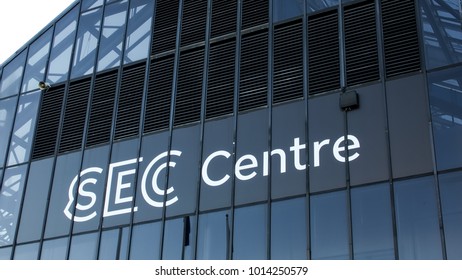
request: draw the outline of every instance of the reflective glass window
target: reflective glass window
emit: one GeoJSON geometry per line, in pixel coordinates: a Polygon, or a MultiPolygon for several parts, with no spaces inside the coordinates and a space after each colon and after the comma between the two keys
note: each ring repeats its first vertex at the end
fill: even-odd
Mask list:
{"type": "Polygon", "coordinates": [[[57,239],[49,240],[44,241],[42,246],[41,255],[40,259],[45,260],[62,260],[66,259],[66,255],[68,242],[68,237],[64,237],[66,238],[61,238],[57,239]]]}
{"type": "Polygon", "coordinates": [[[271,259],[307,259],[307,237],[306,216],[305,197],[281,201],[272,203],[271,207],[271,259]]]}
{"type": "Polygon", "coordinates": [[[330,7],[336,6],[339,4],[339,0],[322,0],[318,1],[318,0],[315,1],[311,0],[307,0],[307,7],[308,13],[312,12],[316,12],[330,7]]]}
{"type": "Polygon", "coordinates": [[[226,260],[229,252],[230,232],[231,225],[230,224],[230,215],[229,211],[220,211],[218,212],[207,213],[199,215],[197,250],[197,259],[202,260],[226,260]]]}
{"type": "Polygon", "coordinates": [[[41,91],[35,91],[21,96],[18,104],[14,126],[11,139],[8,158],[7,165],[14,165],[23,163],[29,160],[31,151],[37,117],[37,113],[40,102],[41,91]]]}
{"type": "Polygon", "coordinates": [[[0,141],[0,167],[3,166],[9,145],[9,140],[12,127],[14,119],[14,116],[16,109],[17,98],[15,97],[4,99],[5,100],[0,100],[0,136],[1,134],[0,141]]]}
{"type": "Polygon", "coordinates": [[[132,231],[131,243],[130,254],[130,259],[137,260],[159,260],[160,247],[161,229],[161,222],[155,222],[144,224],[134,225],[132,231]]]}
{"type": "Polygon", "coordinates": [[[15,247],[14,258],[16,260],[37,260],[38,257],[39,243],[31,243],[33,244],[18,245],[15,247]]]}
{"type": "Polygon", "coordinates": [[[354,259],[394,259],[394,247],[391,202],[390,197],[390,190],[388,184],[381,184],[367,187],[355,188],[351,190],[351,201],[352,223],[353,243],[354,259]]]}
{"type": "Polygon", "coordinates": [[[14,240],[17,226],[24,187],[26,179],[27,165],[21,165],[23,166],[14,167],[6,169],[5,172],[1,189],[0,194],[0,246],[11,245],[14,240]]]}
{"type": "Polygon", "coordinates": [[[460,144],[462,140],[462,81],[460,78],[462,74],[462,67],[458,67],[431,73],[428,76],[430,99],[430,107],[431,111],[435,145],[437,164],[439,170],[454,168],[462,166],[462,147],[460,144]]]}
{"type": "Polygon", "coordinates": [[[437,205],[437,199],[433,177],[423,177],[395,183],[395,196],[396,220],[398,244],[399,259],[442,259],[441,237],[439,227],[437,205]]]}
{"type": "Polygon", "coordinates": [[[20,225],[18,235],[18,242],[24,242],[40,240],[43,228],[48,195],[51,182],[54,159],[52,157],[44,160],[32,162],[29,173],[21,216],[20,225]]]}
{"type": "Polygon", "coordinates": [[[25,65],[26,55],[27,51],[23,51],[11,61],[3,68],[2,78],[0,86],[0,98],[8,97],[9,96],[18,94],[20,90],[23,73],[25,65]]]}
{"type": "Polygon", "coordinates": [[[462,175],[461,171],[456,173],[452,173],[441,175],[439,177],[441,201],[446,249],[448,259],[453,259],[462,260],[462,204],[460,203],[462,199],[462,175]]]}
{"type": "Polygon", "coordinates": [[[125,33],[125,25],[128,6],[128,0],[123,1],[106,6],[102,28],[101,41],[99,46],[98,61],[98,65],[97,70],[99,71],[119,66],[121,61],[123,40],[125,33]]]}
{"type": "Polygon", "coordinates": [[[76,203],[76,197],[80,183],[94,175],[93,173],[89,173],[81,174],[80,170],[82,154],[80,152],[59,156],[56,161],[56,166],[53,179],[51,195],[48,210],[47,222],[45,232],[45,238],[61,236],[69,234],[71,222],[75,218],[86,217],[84,216],[75,216],[73,215],[76,203]]]}
{"type": "Polygon", "coordinates": [[[116,260],[118,256],[118,248],[119,234],[120,230],[118,229],[114,229],[110,230],[102,231],[100,243],[99,254],[98,259],[101,260],[116,260]]]}
{"type": "Polygon", "coordinates": [[[349,259],[349,239],[347,217],[348,219],[347,199],[345,191],[338,191],[340,192],[335,192],[311,196],[311,209],[310,213],[311,229],[311,233],[312,259],[337,259],[335,260],[349,259]]]}
{"type": "Polygon", "coordinates": [[[151,38],[151,28],[154,9],[154,1],[148,0],[132,0],[130,3],[129,18],[127,30],[125,49],[125,56],[124,63],[128,63],[145,58],[148,56],[151,38]]]}
{"type": "Polygon", "coordinates": [[[10,260],[12,248],[10,247],[6,247],[4,248],[0,248],[0,260],[10,260]]]}
{"type": "Polygon", "coordinates": [[[82,3],[82,10],[86,10],[98,7],[104,4],[104,0],[83,0],[82,3]]]}
{"type": "Polygon", "coordinates": [[[82,13],[80,17],[78,31],[75,46],[71,77],[73,78],[93,73],[96,55],[101,26],[102,8],[99,8],[82,13]]]}
{"type": "Polygon", "coordinates": [[[69,69],[76,31],[79,6],[77,6],[55,24],[55,30],[52,47],[50,55],[50,60],[48,68],[47,79],[48,83],[57,83],[66,80],[69,69]]]}
{"type": "Polygon", "coordinates": [[[53,31],[53,29],[51,28],[43,34],[34,42],[30,45],[29,49],[27,62],[24,77],[22,84],[22,92],[33,90],[38,88],[38,83],[44,80],[45,74],[45,70],[47,65],[53,31]]]}
{"type": "Polygon", "coordinates": [[[425,45],[426,62],[429,69],[446,65],[457,63],[462,61],[462,34],[461,25],[460,0],[419,0],[423,33],[423,37],[425,45]]]}
{"type": "Polygon", "coordinates": [[[305,5],[305,0],[273,0],[273,22],[277,22],[281,21],[302,15],[304,14],[305,8],[304,3],[305,5]]]}
{"type": "Polygon", "coordinates": [[[98,233],[96,232],[94,233],[76,235],[72,236],[71,243],[69,259],[74,260],[91,260],[96,259],[97,246],[98,238],[98,233]]]}
{"type": "Polygon", "coordinates": [[[267,229],[267,204],[254,205],[256,206],[244,207],[235,209],[234,224],[234,228],[233,259],[248,260],[252,259],[257,260],[262,260],[267,259],[267,237],[266,233],[267,229]]]}
{"type": "Polygon", "coordinates": [[[170,260],[193,259],[194,257],[192,248],[194,243],[194,234],[196,230],[195,221],[194,217],[186,216],[186,217],[169,220],[165,221],[164,238],[162,254],[162,259],[166,260],[170,260]]]}

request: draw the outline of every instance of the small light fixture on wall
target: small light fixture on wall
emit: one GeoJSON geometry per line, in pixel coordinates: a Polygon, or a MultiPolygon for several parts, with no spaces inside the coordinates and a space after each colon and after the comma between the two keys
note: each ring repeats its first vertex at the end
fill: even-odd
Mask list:
{"type": "Polygon", "coordinates": [[[47,83],[43,81],[40,81],[38,84],[39,89],[43,91],[47,90],[51,87],[50,84],[47,83]]]}
{"type": "Polygon", "coordinates": [[[340,95],[340,100],[339,104],[341,109],[346,111],[350,111],[359,108],[359,97],[356,91],[354,90],[347,91],[343,90],[343,91],[340,95]]]}

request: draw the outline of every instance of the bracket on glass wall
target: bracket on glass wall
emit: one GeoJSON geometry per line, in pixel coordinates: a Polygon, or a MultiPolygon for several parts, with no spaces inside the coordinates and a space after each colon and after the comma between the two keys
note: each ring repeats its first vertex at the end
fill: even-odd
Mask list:
{"type": "Polygon", "coordinates": [[[340,95],[340,100],[339,104],[341,109],[346,111],[350,111],[359,107],[359,97],[356,91],[352,90],[353,91],[346,91],[344,89],[340,95]]]}

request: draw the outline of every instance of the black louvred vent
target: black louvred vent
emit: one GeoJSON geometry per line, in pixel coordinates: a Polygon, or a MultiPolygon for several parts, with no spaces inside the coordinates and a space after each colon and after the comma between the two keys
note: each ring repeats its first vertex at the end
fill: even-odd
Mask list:
{"type": "Polygon", "coordinates": [[[85,78],[87,79],[71,82],[70,84],[66,100],[65,110],[59,148],[59,153],[62,153],[71,151],[81,149],[84,131],[91,84],[91,78],[85,78]]]}
{"type": "Polygon", "coordinates": [[[87,135],[87,141],[86,146],[91,146],[99,144],[108,143],[111,137],[112,121],[115,97],[117,87],[118,71],[117,70],[97,75],[96,77],[91,100],[91,106],[89,124],[87,135]]]}
{"type": "Polygon", "coordinates": [[[344,13],[345,44],[346,62],[346,80],[348,86],[379,80],[380,76],[378,58],[377,35],[376,29],[375,6],[374,1],[367,1],[359,4],[346,7],[344,13]]]}
{"type": "Polygon", "coordinates": [[[178,15],[179,1],[175,0],[157,0],[156,3],[155,13],[155,17],[152,42],[152,54],[156,54],[176,49],[175,48],[176,40],[177,23],[178,21],[178,15]]]}
{"type": "Polygon", "coordinates": [[[240,71],[239,105],[239,111],[242,111],[267,105],[267,88],[268,66],[268,30],[266,29],[251,34],[247,34],[242,37],[240,71]]]}
{"type": "Polygon", "coordinates": [[[35,138],[34,148],[32,154],[32,158],[36,159],[48,156],[54,155],[60,121],[63,99],[65,89],[64,85],[50,87],[48,91],[43,94],[35,138]]]}
{"type": "Polygon", "coordinates": [[[302,19],[276,26],[274,29],[274,66],[273,89],[273,103],[276,103],[303,97],[303,23],[302,19]]]}
{"type": "Polygon", "coordinates": [[[211,45],[210,50],[207,91],[206,118],[210,118],[233,113],[234,99],[234,86],[235,64],[235,54],[236,42],[234,38],[227,40],[211,45]]]}
{"type": "Polygon", "coordinates": [[[263,24],[268,24],[269,4],[269,0],[243,0],[242,7],[242,29],[245,29],[263,24]]]}
{"type": "Polygon", "coordinates": [[[391,77],[406,73],[417,71],[421,70],[419,46],[418,33],[415,11],[415,5],[413,0],[382,0],[382,16],[383,34],[385,58],[386,76],[391,77]]]}
{"type": "Polygon", "coordinates": [[[211,30],[211,37],[213,38],[231,33],[236,32],[237,10],[237,0],[212,0],[212,7],[211,30]]]}
{"type": "Polygon", "coordinates": [[[139,135],[139,130],[143,95],[146,65],[144,62],[139,64],[128,66],[123,68],[120,91],[118,98],[118,105],[114,139],[118,140],[124,138],[139,135]]]}
{"type": "Polygon", "coordinates": [[[182,19],[181,42],[181,46],[184,46],[204,41],[205,39],[206,24],[207,14],[207,1],[203,0],[184,0],[183,9],[182,19]]]}
{"type": "Polygon", "coordinates": [[[202,48],[182,52],[180,55],[177,92],[175,103],[175,111],[174,126],[194,122],[200,120],[201,110],[202,84],[204,57],[204,49],[202,48]]]}
{"type": "Polygon", "coordinates": [[[173,81],[174,55],[168,56],[153,60],[150,66],[148,85],[148,93],[145,114],[144,132],[146,133],[169,128],[169,124],[171,107],[172,83],[173,81]]]}
{"type": "Polygon", "coordinates": [[[309,77],[308,81],[309,85],[309,93],[314,94],[340,88],[339,36],[338,21],[338,15],[337,10],[331,11],[311,16],[308,19],[308,59],[309,77]]]}

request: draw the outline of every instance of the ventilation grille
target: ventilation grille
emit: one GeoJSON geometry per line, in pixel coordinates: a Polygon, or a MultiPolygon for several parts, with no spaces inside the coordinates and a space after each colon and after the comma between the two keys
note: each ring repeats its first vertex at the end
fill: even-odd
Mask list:
{"type": "Polygon", "coordinates": [[[346,71],[346,78],[348,86],[359,84],[366,82],[379,80],[380,76],[379,69],[378,58],[377,39],[374,1],[368,1],[357,5],[346,7],[344,12],[345,32],[346,71]]]}
{"type": "Polygon", "coordinates": [[[83,80],[71,82],[67,96],[62,131],[60,140],[59,153],[62,153],[81,149],[85,125],[88,102],[91,84],[91,79],[89,78],[83,80]]]}
{"type": "Polygon", "coordinates": [[[242,29],[246,29],[255,26],[268,23],[269,1],[267,0],[243,0],[242,15],[242,29]]]}
{"type": "Polygon", "coordinates": [[[211,31],[211,36],[212,38],[224,35],[231,33],[236,32],[237,10],[237,0],[225,0],[227,1],[219,0],[212,0],[212,8],[211,31]]]}
{"type": "Polygon", "coordinates": [[[302,19],[274,27],[274,66],[273,89],[273,103],[276,103],[303,97],[303,22],[302,19]]]}
{"type": "Polygon", "coordinates": [[[201,0],[184,0],[183,14],[182,25],[181,42],[181,46],[184,46],[204,41],[205,39],[206,24],[207,14],[207,1],[201,0]]]}
{"type": "Polygon", "coordinates": [[[242,111],[267,105],[267,87],[268,65],[268,32],[266,29],[256,33],[244,35],[242,39],[241,54],[240,82],[239,105],[239,111],[242,111]]]}
{"type": "Polygon", "coordinates": [[[310,94],[314,94],[340,88],[340,75],[339,52],[339,42],[338,19],[338,14],[336,10],[308,17],[308,30],[309,74],[309,90],[310,94]]]}
{"type": "Polygon", "coordinates": [[[65,88],[65,85],[55,86],[51,88],[47,92],[43,94],[39,117],[38,120],[34,147],[32,155],[33,159],[54,155],[57,136],[60,123],[60,119],[65,88]]]}
{"type": "Polygon", "coordinates": [[[156,12],[155,18],[153,34],[152,53],[156,54],[175,49],[178,15],[179,1],[165,0],[157,0],[156,3],[155,14],[156,12]]]}
{"type": "Polygon", "coordinates": [[[204,49],[202,48],[184,52],[180,54],[180,62],[178,76],[178,81],[177,94],[175,102],[175,118],[174,125],[180,125],[201,120],[200,119],[201,111],[202,81],[204,57],[204,49]]]}
{"type": "Polygon", "coordinates": [[[138,135],[139,131],[144,86],[146,63],[141,63],[127,67],[123,69],[121,84],[118,100],[118,106],[114,139],[118,140],[124,138],[138,135]]]}
{"type": "Polygon", "coordinates": [[[410,0],[382,0],[382,16],[383,32],[385,59],[386,73],[387,78],[410,72],[418,71],[421,69],[418,36],[417,25],[416,21],[414,1],[410,0]]]}
{"type": "Polygon", "coordinates": [[[234,99],[234,84],[235,62],[235,51],[236,43],[235,38],[211,45],[210,49],[207,96],[206,114],[206,118],[210,118],[233,113],[234,99]]]}
{"type": "Polygon", "coordinates": [[[112,120],[115,97],[117,86],[118,70],[98,75],[96,77],[92,98],[89,125],[87,136],[87,141],[86,145],[90,146],[109,142],[111,136],[112,120]]]}
{"type": "Polygon", "coordinates": [[[145,122],[144,131],[145,133],[168,128],[169,126],[171,104],[172,84],[173,80],[174,56],[169,56],[153,60],[150,67],[148,93],[145,116],[145,122]]]}

